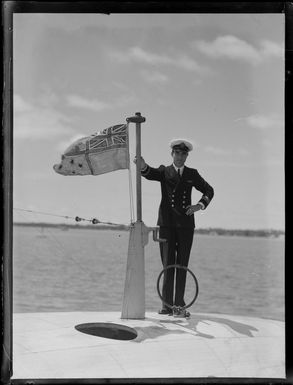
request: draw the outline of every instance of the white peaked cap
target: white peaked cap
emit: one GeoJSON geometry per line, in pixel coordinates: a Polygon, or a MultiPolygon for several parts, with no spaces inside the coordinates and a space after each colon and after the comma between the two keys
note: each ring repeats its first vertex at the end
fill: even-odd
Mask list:
{"type": "Polygon", "coordinates": [[[192,151],[193,149],[193,144],[189,141],[185,139],[172,139],[170,143],[170,147],[173,149],[174,146],[178,146],[182,145],[186,147],[189,150],[187,151],[192,151]]]}

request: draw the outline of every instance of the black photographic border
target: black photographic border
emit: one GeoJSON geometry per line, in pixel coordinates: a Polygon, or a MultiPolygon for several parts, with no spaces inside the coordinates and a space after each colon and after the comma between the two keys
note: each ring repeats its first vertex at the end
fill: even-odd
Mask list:
{"type": "Polygon", "coordinates": [[[290,327],[292,319],[289,312],[289,296],[291,279],[289,269],[289,258],[292,253],[292,248],[290,240],[290,223],[292,207],[292,184],[289,179],[292,159],[293,129],[292,89],[293,75],[293,2],[239,2],[153,1],[55,1],[2,1],[3,80],[2,87],[2,190],[2,226],[3,230],[2,255],[2,277],[1,294],[2,316],[2,338],[1,383],[6,384],[45,384],[84,383],[88,384],[105,383],[193,383],[206,384],[225,383],[272,384],[291,383],[293,379],[293,373],[291,353],[292,332],[290,327]],[[12,266],[12,249],[13,243],[12,230],[13,206],[12,202],[13,180],[13,13],[98,13],[102,14],[121,13],[231,13],[277,13],[285,15],[285,154],[285,263],[285,290],[286,310],[285,314],[286,346],[286,379],[230,378],[143,379],[84,379],[72,380],[56,379],[52,380],[40,379],[33,379],[11,380],[12,374],[12,343],[13,339],[12,330],[12,310],[13,306],[12,289],[13,285],[12,266]]]}

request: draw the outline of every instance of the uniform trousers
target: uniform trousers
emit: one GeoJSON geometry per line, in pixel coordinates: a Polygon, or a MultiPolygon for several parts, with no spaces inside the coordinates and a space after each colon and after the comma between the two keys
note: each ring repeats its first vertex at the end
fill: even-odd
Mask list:
{"type": "MultiPolygon", "coordinates": [[[[177,264],[183,266],[188,267],[189,258],[194,236],[194,228],[172,227],[160,227],[159,232],[160,238],[166,239],[168,242],[160,242],[160,251],[163,267],[170,265],[177,264]]],[[[183,269],[176,269],[170,268],[165,271],[163,278],[162,297],[165,302],[172,306],[185,306],[184,296],[187,270],[183,269]],[[175,276],[175,269],[176,271],[176,279],[175,276]]],[[[167,305],[163,304],[163,308],[171,310],[167,305]]]]}

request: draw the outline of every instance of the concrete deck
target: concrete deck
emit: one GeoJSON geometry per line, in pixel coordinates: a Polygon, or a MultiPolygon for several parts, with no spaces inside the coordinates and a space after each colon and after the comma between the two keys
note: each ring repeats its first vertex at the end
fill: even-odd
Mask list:
{"type": "Polygon", "coordinates": [[[285,378],[285,323],[280,321],[219,314],[192,314],[190,320],[154,313],[147,313],[145,320],[122,320],[119,312],[74,312],[70,313],[34,313],[14,314],[13,329],[13,379],[90,378],[177,378],[218,377],[285,378]],[[74,328],[78,324],[100,322],[124,325],[135,329],[137,337],[131,340],[118,340],[84,334],[74,328]]]}

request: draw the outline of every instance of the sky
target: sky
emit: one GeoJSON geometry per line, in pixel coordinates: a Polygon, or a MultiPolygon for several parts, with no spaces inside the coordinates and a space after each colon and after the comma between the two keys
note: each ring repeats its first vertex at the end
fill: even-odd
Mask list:
{"type": "MultiPolygon", "coordinates": [[[[54,172],[53,165],[60,162],[64,150],[74,141],[116,124],[126,123],[126,118],[140,112],[147,119],[141,126],[142,155],[148,164],[154,167],[172,164],[169,142],[175,138],[185,138],[193,142],[195,148],[188,156],[186,165],[197,169],[201,176],[214,188],[215,196],[208,208],[196,213],[196,228],[218,227],[230,229],[284,229],[284,14],[62,14],[14,14],[13,49],[14,124],[13,165],[13,194],[14,220],[18,222],[75,222],[61,216],[92,218],[116,223],[129,224],[131,220],[130,181],[135,198],[135,166],[131,161],[131,171],[121,170],[97,176],[63,176],[54,172]]],[[[142,178],[142,219],[147,226],[155,226],[160,200],[160,184],[142,178]]],[[[135,155],[135,124],[129,124],[131,160],[135,155]]],[[[194,189],[192,194],[193,204],[197,203],[202,194],[194,189]]]]}

